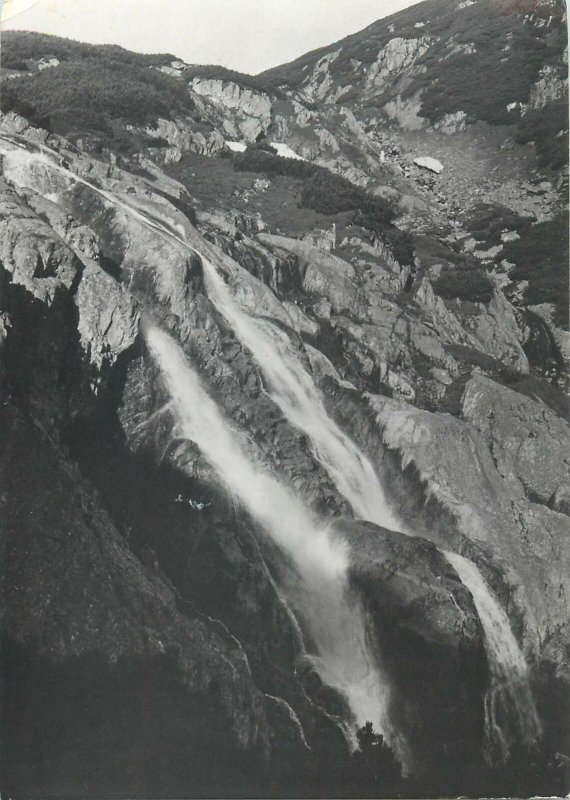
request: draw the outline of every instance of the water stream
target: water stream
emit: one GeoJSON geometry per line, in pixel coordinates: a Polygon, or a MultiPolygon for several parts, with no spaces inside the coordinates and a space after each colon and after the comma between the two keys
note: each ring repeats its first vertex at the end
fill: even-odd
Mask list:
{"type": "Polygon", "coordinates": [[[302,622],[308,637],[308,650],[313,653],[313,662],[324,683],[338,690],[347,700],[356,724],[361,726],[368,721],[391,742],[395,741],[387,718],[387,691],[367,636],[364,613],[358,601],[348,588],[348,561],[344,546],[330,536],[325,522],[316,518],[288,488],[253,462],[240,445],[239,438],[202,385],[196,372],[172,338],[155,326],[147,326],[145,338],[153,358],[159,368],[171,399],[176,425],[176,435],[194,442],[225,484],[290,560],[294,568],[286,581],[285,591],[288,601],[302,622]]]}
{"type": "Polygon", "coordinates": [[[512,732],[517,731],[524,746],[531,749],[541,734],[541,726],[529,683],[528,668],[523,654],[513,633],[506,613],[492,594],[478,568],[472,561],[452,552],[444,552],[445,557],[454,568],[464,585],[471,593],[482,627],[490,674],[490,684],[485,695],[485,720],[489,761],[505,762],[512,746],[512,732]]]}
{"type": "Polygon", "coordinates": [[[329,475],[340,493],[350,504],[356,516],[394,530],[402,530],[402,524],[390,508],[377,475],[370,461],[326,412],[321,396],[312,378],[304,368],[286,333],[262,319],[250,316],[238,305],[214,265],[202,257],[205,281],[209,297],[241,342],[251,353],[269,384],[272,398],[290,423],[309,437],[316,457],[329,475]]]}

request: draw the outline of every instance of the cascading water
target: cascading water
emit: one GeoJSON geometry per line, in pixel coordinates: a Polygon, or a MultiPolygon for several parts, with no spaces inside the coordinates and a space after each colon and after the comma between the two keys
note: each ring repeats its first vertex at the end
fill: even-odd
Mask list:
{"type": "MultiPolygon", "coordinates": [[[[175,343],[157,328],[149,328],[147,340],[173,398],[176,415],[184,435],[196,442],[219,475],[295,565],[297,577],[288,581],[289,600],[302,620],[315,649],[314,663],[324,682],[338,689],[346,697],[357,725],[371,720],[405,762],[405,747],[390,727],[387,717],[387,691],[367,641],[362,608],[348,590],[346,553],[328,537],[325,523],[317,521],[294,494],[249,461],[234,434],[175,343]]],[[[320,394],[292,348],[288,336],[263,319],[251,317],[239,306],[213,264],[200,252],[209,297],[242,342],[250,350],[271,387],[272,398],[292,425],[309,435],[316,456],[342,494],[360,518],[407,533],[388,506],[378,478],[370,461],[326,413],[320,394]]],[[[540,723],[529,685],[528,668],[511,629],[507,615],[493,597],[476,565],[458,554],[443,553],[471,593],[483,628],[491,683],[485,699],[486,726],[490,756],[505,760],[510,750],[509,730],[517,728],[524,744],[531,747],[540,735],[540,723]]],[[[14,157],[6,169],[18,185],[26,186],[28,170],[39,169],[45,195],[55,196],[67,187],[55,175],[84,184],[133,218],[193,252],[198,252],[172,230],[52,160],[57,154],[44,147],[45,152],[32,154],[6,136],[0,136],[12,149],[0,148],[0,152],[14,157]]]]}
{"type": "Polygon", "coordinates": [[[295,569],[285,587],[289,601],[302,622],[314,650],[313,663],[324,682],[340,691],[347,700],[356,724],[360,726],[369,721],[398,749],[387,719],[387,690],[368,642],[363,609],[349,590],[347,576],[348,562],[345,548],[329,536],[325,522],[316,519],[291,491],[252,462],[242,449],[237,436],[202,386],[198,377],[177,344],[155,325],[146,329],[146,340],[151,354],[160,370],[171,398],[179,435],[195,442],[230,491],[234,493],[293,564],[295,569]]]}
{"type": "MultiPolygon", "coordinates": [[[[290,422],[310,436],[316,454],[340,492],[351,504],[354,511],[364,519],[406,533],[387,505],[382,488],[370,462],[328,416],[314,383],[292,350],[288,336],[263,320],[250,317],[238,305],[213,265],[203,257],[205,278],[209,296],[241,341],[252,353],[272,388],[272,397],[290,422]]],[[[485,697],[486,727],[490,756],[497,752],[499,759],[505,760],[509,752],[508,730],[519,730],[524,743],[530,748],[540,734],[540,725],[528,679],[528,667],[512,632],[507,615],[491,594],[475,564],[456,554],[446,552],[446,556],[455,568],[464,585],[471,591],[484,633],[492,683],[485,697]]]]}
{"type": "MultiPolygon", "coordinates": [[[[215,267],[203,254],[197,253],[201,256],[208,296],[232,328],[239,339],[251,352],[271,386],[272,398],[292,425],[306,433],[311,441],[317,458],[327,472],[342,495],[351,505],[355,514],[364,519],[394,530],[402,530],[402,524],[388,506],[383,489],[370,461],[328,415],[313,380],[293,351],[288,336],[266,321],[252,317],[241,309],[215,267]]],[[[104,190],[77,176],[69,170],[50,159],[48,153],[29,153],[20,146],[4,153],[11,158],[10,172],[15,179],[19,171],[20,185],[25,185],[27,171],[36,170],[36,177],[51,194],[66,187],[56,175],[84,184],[146,226],[151,227],[193,252],[198,252],[176,234],[104,190]]]]}
{"type": "Polygon", "coordinates": [[[445,557],[456,571],[465,587],[470,590],[482,627],[490,674],[490,683],[485,700],[485,719],[489,760],[505,761],[510,753],[509,728],[518,730],[523,744],[530,748],[534,745],[541,733],[541,726],[530,688],[527,664],[511,629],[507,615],[492,595],[476,565],[460,555],[445,551],[445,557]]]}
{"type": "Polygon", "coordinates": [[[350,504],[357,516],[394,530],[401,530],[401,524],[388,506],[382,487],[370,461],[328,415],[313,380],[292,350],[288,336],[264,320],[251,317],[240,308],[214,266],[202,256],[205,281],[209,298],[224,317],[242,343],[249,349],[270,385],[272,398],[292,425],[301,430],[310,438],[316,456],[331,478],[339,491],[350,504]]]}

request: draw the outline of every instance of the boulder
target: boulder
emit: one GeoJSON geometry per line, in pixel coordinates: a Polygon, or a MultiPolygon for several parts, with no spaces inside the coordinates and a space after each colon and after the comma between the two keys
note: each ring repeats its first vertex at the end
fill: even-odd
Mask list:
{"type": "Polygon", "coordinates": [[[418,166],[440,175],[444,168],[443,164],[439,160],[429,156],[420,156],[414,158],[413,163],[418,166]]]}
{"type": "Polygon", "coordinates": [[[443,555],[433,544],[423,539],[392,532],[369,523],[355,521],[336,524],[349,549],[351,583],[358,593],[370,617],[381,655],[381,666],[387,680],[394,725],[406,739],[412,770],[416,774],[428,773],[431,778],[448,770],[451,761],[458,773],[473,768],[484,737],[482,698],[485,690],[487,670],[480,624],[471,596],[443,555]]]}

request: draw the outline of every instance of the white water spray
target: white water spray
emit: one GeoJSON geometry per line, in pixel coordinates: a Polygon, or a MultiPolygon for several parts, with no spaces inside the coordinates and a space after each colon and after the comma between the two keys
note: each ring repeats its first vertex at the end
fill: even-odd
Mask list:
{"type": "Polygon", "coordinates": [[[520,734],[522,742],[529,748],[534,745],[541,733],[541,726],[530,688],[527,664],[513,633],[506,613],[492,595],[476,565],[458,554],[445,552],[445,557],[456,571],[465,587],[470,591],[482,626],[490,674],[490,685],[485,696],[485,723],[488,742],[488,755],[490,760],[497,759],[504,762],[508,757],[511,745],[508,734],[509,728],[516,727],[520,734]]]}
{"type": "Polygon", "coordinates": [[[291,424],[303,432],[310,438],[316,456],[344,498],[349,502],[357,516],[394,530],[401,530],[401,524],[389,507],[378,478],[370,461],[327,414],[321,397],[313,381],[294,352],[287,335],[262,319],[252,317],[242,310],[214,266],[202,256],[205,282],[209,298],[231,327],[240,341],[249,349],[271,387],[271,397],[291,424]]]}
{"type": "Polygon", "coordinates": [[[289,601],[301,620],[312,643],[313,662],[324,683],[337,689],[347,700],[357,726],[362,726],[367,720],[392,743],[394,738],[387,719],[387,692],[368,642],[363,611],[358,601],[349,591],[347,578],[348,560],[344,547],[329,536],[325,522],[316,519],[291,491],[252,462],[242,449],[237,436],[201,384],[197,375],[176,343],[157,327],[150,326],[145,334],[149,349],[162,374],[169,394],[180,435],[194,441],[230,491],[234,493],[293,564],[295,569],[285,588],[289,601]]]}

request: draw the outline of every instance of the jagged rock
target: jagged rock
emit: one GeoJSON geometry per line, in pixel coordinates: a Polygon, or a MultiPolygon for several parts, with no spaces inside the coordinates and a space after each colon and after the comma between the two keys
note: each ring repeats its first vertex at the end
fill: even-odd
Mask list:
{"type": "MultiPolygon", "coordinates": [[[[154,559],[144,564],[129,550],[92,491],[83,486],[77,470],[41,432],[5,403],[1,420],[10,453],[2,495],[3,568],[2,593],[3,661],[3,720],[11,728],[11,743],[3,752],[3,781],[26,791],[60,794],[80,783],[88,793],[115,786],[125,793],[146,791],[151,785],[160,793],[162,785],[197,787],[213,778],[203,756],[204,735],[221,722],[220,734],[240,758],[262,764],[269,754],[271,730],[265,711],[265,698],[255,689],[243,650],[221,625],[199,614],[181,613],[176,595],[154,559]],[[48,759],[40,770],[27,718],[34,717],[35,736],[41,736],[48,759]],[[156,726],[168,728],[168,735],[155,740],[156,726]],[[54,714],[67,723],[53,726],[54,714]],[[81,694],[81,704],[75,704],[75,693],[81,694]],[[164,781],[164,769],[171,775],[164,781]]],[[[288,727],[301,746],[299,729],[283,718],[278,724],[288,727]]]]}
{"type": "Polygon", "coordinates": [[[380,86],[395,73],[400,73],[414,64],[414,62],[428,50],[431,43],[430,37],[422,37],[410,39],[396,37],[389,40],[379,53],[376,61],[367,69],[366,80],[368,90],[373,86],[380,86]]]}
{"type": "Polygon", "coordinates": [[[232,115],[233,119],[227,119],[226,132],[235,139],[242,138],[249,142],[255,141],[258,135],[267,133],[271,121],[272,107],[272,101],[266,94],[255,92],[247,88],[243,88],[231,81],[224,81],[220,79],[194,78],[191,83],[192,91],[206,108],[212,106],[232,115]]]}
{"type": "Polygon", "coordinates": [[[513,307],[496,286],[489,304],[463,302],[458,300],[448,301],[447,305],[460,321],[463,328],[474,338],[477,347],[486,353],[507,364],[523,374],[528,373],[529,369],[528,360],[522,346],[523,333],[518,326],[513,307]]]}
{"type": "Polygon", "coordinates": [[[554,309],[553,304],[542,304],[528,306],[529,310],[538,315],[544,321],[554,340],[556,346],[566,366],[567,370],[570,368],[570,333],[556,325],[553,319],[554,315],[554,309]]]}
{"type": "Polygon", "coordinates": [[[201,131],[192,131],[192,127],[184,119],[170,120],[159,118],[155,126],[146,128],[144,133],[155,138],[166,140],[170,146],[163,158],[166,163],[180,160],[184,151],[191,151],[203,155],[212,155],[222,150],[225,145],[224,137],[217,131],[213,131],[207,138],[201,131]]]}
{"type": "Polygon", "coordinates": [[[23,287],[32,295],[42,301],[52,303],[58,289],[68,290],[77,278],[81,268],[80,261],[69,247],[54,235],[50,227],[40,219],[11,191],[2,195],[0,209],[0,261],[5,270],[10,273],[12,282],[23,287]]]}
{"type": "Polygon", "coordinates": [[[140,312],[132,298],[124,287],[104,272],[94,261],[84,261],[84,267],[80,283],[75,296],[75,302],[79,312],[78,329],[82,346],[94,366],[99,370],[104,362],[109,367],[117,360],[118,356],[132,345],[137,337],[140,312]]]}
{"type": "Polygon", "coordinates": [[[558,100],[568,94],[568,82],[566,77],[560,75],[560,71],[557,67],[551,66],[544,66],[541,71],[539,79],[536,81],[531,90],[529,100],[529,106],[533,109],[539,109],[543,108],[550,102],[558,100]]]}

